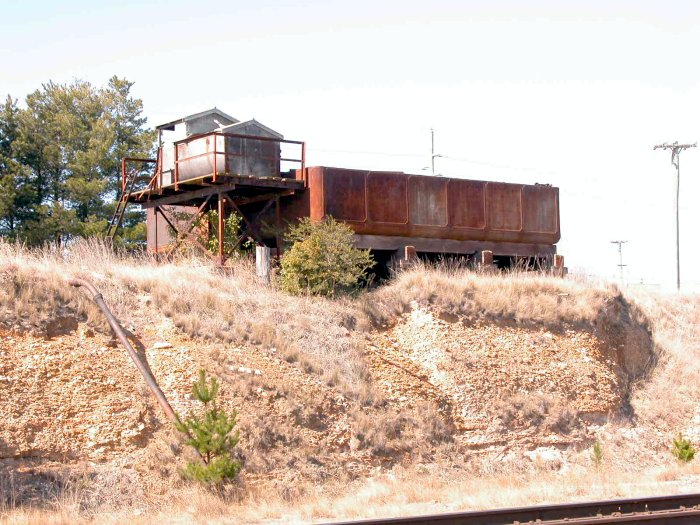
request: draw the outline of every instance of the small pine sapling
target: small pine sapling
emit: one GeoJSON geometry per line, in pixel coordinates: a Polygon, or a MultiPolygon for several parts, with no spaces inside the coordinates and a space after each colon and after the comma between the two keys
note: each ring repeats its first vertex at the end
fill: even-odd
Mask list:
{"type": "Polygon", "coordinates": [[[592,454],[591,456],[594,464],[597,468],[601,465],[603,457],[603,452],[602,447],[599,441],[596,441],[592,448],[592,454]]]}
{"type": "Polygon", "coordinates": [[[673,446],[672,451],[674,455],[679,461],[687,463],[691,461],[694,457],[696,451],[695,448],[690,441],[686,439],[679,433],[678,437],[673,440],[673,446]]]}
{"type": "Polygon", "coordinates": [[[228,480],[234,479],[238,474],[242,466],[240,461],[236,460],[232,454],[239,440],[239,431],[232,432],[236,424],[237,415],[236,410],[229,414],[217,408],[216,399],[219,389],[219,381],[215,378],[211,378],[208,382],[205,370],[200,370],[199,379],[193,385],[192,393],[195,399],[203,404],[202,410],[198,413],[191,412],[184,420],[176,416],[175,429],[187,435],[186,443],[196,449],[202,461],[189,461],[186,467],[182,473],[184,477],[211,485],[219,485],[228,480]]]}

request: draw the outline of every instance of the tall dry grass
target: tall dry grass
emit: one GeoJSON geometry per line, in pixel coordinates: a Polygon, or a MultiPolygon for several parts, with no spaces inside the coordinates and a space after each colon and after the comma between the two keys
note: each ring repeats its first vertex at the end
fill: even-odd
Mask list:
{"type": "MultiPolygon", "coordinates": [[[[275,348],[303,372],[316,375],[354,401],[349,412],[355,435],[363,435],[374,459],[398,450],[417,459],[406,467],[382,468],[374,479],[354,481],[349,477],[305,481],[287,492],[250,487],[225,499],[193,487],[173,486],[166,500],[138,494],[124,506],[101,497],[94,499],[94,487],[65,483],[43,509],[19,508],[11,496],[0,500],[0,520],[11,523],[231,522],[227,515],[244,522],[266,522],[272,519],[293,522],[331,518],[402,514],[513,505],[549,501],[668,492],[673,480],[699,474],[697,466],[679,467],[663,447],[672,433],[697,431],[700,440],[700,425],[693,422],[700,406],[700,300],[696,297],[622,291],[610,284],[524,273],[479,275],[457,266],[419,267],[397,273],[390,284],[362,293],[359,298],[334,300],[289,296],[257,281],[250,261],[234,259],[225,270],[215,269],[207,260],[190,255],[162,265],[149,257],[116,252],[96,241],[83,241],[66,248],[33,250],[0,241],[0,319],[7,328],[40,332],[60,318],[74,316],[108,332],[101,314],[86,296],[65,284],[69,276],[85,277],[97,286],[116,315],[127,327],[155,323],[164,315],[191,338],[275,348]],[[631,398],[637,421],[610,422],[599,430],[608,465],[601,470],[593,468],[585,450],[564,469],[493,457],[480,463],[449,440],[451,429],[434,418],[422,419],[417,412],[430,413],[430,406],[408,415],[388,410],[376,390],[362,357],[368,331],[392,324],[414,301],[464,319],[484,318],[561,329],[562,325],[599,327],[604,320],[637,324],[651,321],[657,359],[653,370],[635,384],[631,398]]],[[[293,389],[288,390],[290,414],[303,406],[313,408],[313,399],[301,399],[293,389]]],[[[0,478],[0,491],[11,495],[14,488],[0,478]]],[[[298,420],[311,416],[301,410],[298,420]]]]}
{"type": "Polygon", "coordinates": [[[563,323],[578,324],[589,324],[595,321],[614,299],[620,295],[616,286],[602,281],[586,282],[573,278],[563,279],[542,273],[517,271],[500,273],[489,273],[475,272],[455,264],[443,264],[436,266],[420,263],[407,271],[398,271],[390,286],[382,287],[363,298],[363,309],[375,324],[384,324],[410,309],[410,305],[413,301],[434,306],[446,313],[469,318],[483,317],[535,323],[556,328],[563,323]]]}
{"type": "Polygon", "coordinates": [[[686,294],[630,289],[625,293],[653,322],[653,333],[658,361],[654,371],[647,380],[637,386],[634,391],[633,402],[641,424],[654,429],[667,439],[669,435],[680,432],[688,433],[700,446],[700,297],[696,294],[686,294]]]}
{"type": "Polygon", "coordinates": [[[68,485],[49,508],[0,509],[0,523],[10,525],[48,523],[56,525],[132,523],[136,525],[171,523],[231,524],[236,523],[319,523],[349,519],[397,517],[434,513],[514,507],[616,498],[664,495],[695,491],[694,479],[700,477],[700,464],[681,465],[674,463],[652,467],[644,475],[605,464],[598,468],[583,459],[564,469],[537,467],[527,469],[491,468],[491,465],[473,465],[464,469],[446,463],[395,468],[367,479],[356,480],[349,483],[329,480],[322,486],[310,487],[304,498],[291,500],[257,489],[230,496],[222,496],[197,486],[179,487],[172,491],[167,501],[144,498],[133,505],[109,508],[91,509],[85,507],[83,494],[87,489],[68,485]]]}
{"type": "Polygon", "coordinates": [[[163,315],[170,317],[178,328],[192,337],[226,342],[249,343],[275,348],[294,359],[303,358],[302,364],[327,379],[341,383],[345,391],[355,397],[369,397],[366,371],[363,367],[358,337],[353,337],[358,320],[351,302],[305,297],[295,297],[277,292],[273,286],[260,283],[256,277],[253,263],[247,259],[232,259],[224,270],[213,267],[208,259],[194,255],[181,256],[171,263],[158,263],[153,257],[116,252],[98,240],[84,240],[63,248],[51,246],[38,250],[0,241],[0,286],[5,292],[0,297],[0,318],[6,326],[41,333],[62,317],[73,315],[107,332],[108,328],[101,313],[84,294],[66,284],[68,277],[83,277],[97,286],[113,312],[126,327],[154,323],[163,315]]]}

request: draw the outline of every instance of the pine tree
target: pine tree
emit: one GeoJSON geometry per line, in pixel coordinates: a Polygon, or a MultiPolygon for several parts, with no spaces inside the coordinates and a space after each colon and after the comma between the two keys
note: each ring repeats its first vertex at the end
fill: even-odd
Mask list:
{"type": "Polygon", "coordinates": [[[695,448],[691,442],[685,438],[680,433],[677,438],[673,440],[673,446],[672,450],[674,455],[679,461],[687,463],[693,460],[696,451],[695,448]]]}
{"type": "MultiPolygon", "coordinates": [[[[104,87],[98,88],[87,82],[78,80],[68,84],[47,83],[25,97],[25,108],[19,108],[15,100],[9,97],[0,106],[0,236],[20,239],[30,244],[39,244],[49,241],[64,241],[76,236],[90,236],[103,233],[113,210],[120,186],[120,161],[122,157],[151,157],[156,133],[146,128],[146,120],[142,115],[142,102],[129,94],[133,83],[113,76],[104,87]]],[[[123,221],[122,240],[125,244],[137,245],[145,238],[144,212],[128,210],[123,221]]]]}
{"type": "Polygon", "coordinates": [[[183,421],[178,414],[175,424],[177,430],[187,435],[186,443],[196,449],[200,456],[201,461],[189,461],[183,473],[184,477],[212,485],[219,485],[228,480],[234,479],[238,474],[242,466],[240,461],[236,460],[232,454],[239,440],[239,431],[233,432],[237,418],[236,410],[229,414],[217,407],[216,400],[219,390],[219,384],[217,378],[211,378],[208,382],[205,370],[200,370],[198,381],[194,383],[192,392],[195,399],[203,404],[202,410],[198,413],[191,412],[183,421]]]}

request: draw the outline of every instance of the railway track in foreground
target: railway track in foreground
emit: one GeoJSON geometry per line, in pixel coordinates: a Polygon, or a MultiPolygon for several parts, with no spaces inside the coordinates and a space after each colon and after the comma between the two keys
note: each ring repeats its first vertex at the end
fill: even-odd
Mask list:
{"type": "Polygon", "coordinates": [[[700,493],[690,494],[584,502],[489,510],[393,518],[371,519],[355,521],[335,522],[331,525],[515,525],[537,524],[542,525],[592,525],[634,523],[650,523],[656,525],[666,524],[681,525],[700,525],[700,493]]]}

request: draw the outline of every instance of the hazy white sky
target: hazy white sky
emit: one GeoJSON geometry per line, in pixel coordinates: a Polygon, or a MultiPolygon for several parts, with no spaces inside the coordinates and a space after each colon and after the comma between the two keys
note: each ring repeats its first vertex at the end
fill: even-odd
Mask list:
{"type": "MultiPolygon", "coordinates": [[[[254,117],[290,138],[307,141],[310,164],[421,172],[430,162],[430,127],[436,128],[437,171],[449,176],[528,183],[552,183],[561,189],[562,240],[559,246],[570,268],[609,277],[617,275],[617,250],[609,241],[623,238],[627,279],[668,286],[674,283],[673,174],[669,153],[651,150],[654,144],[665,141],[696,142],[700,137],[700,3],[675,1],[525,1],[307,1],[302,4],[278,1],[225,1],[20,2],[0,0],[0,97],[8,93],[20,99],[46,81],[68,82],[77,77],[99,85],[115,74],[135,81],[134,94],[143,99],[150,126],[215,106],[241,119],[254,117]]],[[[700,192],[700,148],[681,156],[681,222],[682,278],[689,288],[700,289],[700,208],[695,204],[700,192]]]]}

